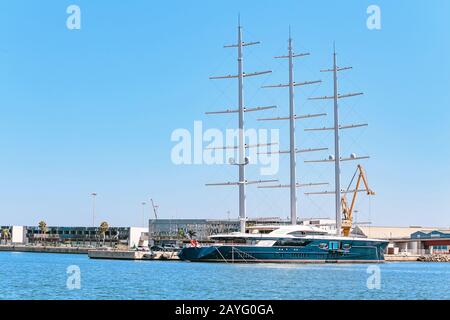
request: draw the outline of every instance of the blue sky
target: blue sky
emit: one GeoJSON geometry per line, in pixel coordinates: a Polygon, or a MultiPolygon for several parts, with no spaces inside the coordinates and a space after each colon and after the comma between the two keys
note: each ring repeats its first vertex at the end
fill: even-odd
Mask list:
{"type": "MultiPolygon", "coordinates": [[[[113,225],[141,225],[141,203],[152,197],[160,204],[160,217],[185,217],[218,218],[237,215],[237,188],[206,188],[203,183],[236,180],[236,168],[227,166],[176,166],[170,161],[171,133],[178,128],[192,129],[194,120],[203,120],[205,127],[232,128],[238,122],[234,116],[205,117],[203,112],[232,106],[236,103],[236,82],[211,82],[207,76],[236,72],[235,51],[222,49],[222,44],[235,42],[237,15],[240,11],[245,40],[260,40],[263,44],[246,49],[245,64],[247,71],[271,69],[273,74],[246,81],[246,100],[248,104],[278,104],[278,109],[247,117],[247,127],[280,127],[282,144],[287,143],[287,127],[280,123],[268,126],[254,120],[259,116],[281,116],[287,113],[287,92],[282,90],[261,90],[260,85],[286,81],[286,64],[271,57],[285,53],[288,28],[291,24],[296,52],[309,51],[311,56],[296,62],[297,81],[323,79],[322,85],[297,91],[297,112],[332,111],[328,102],[307,102],[306,96],[330,94],[330,76],[317,71],[331,65],[332,42],[336,41],[340,64],[354,66],[353,70],[341,75],[341,91],[364,91],[365,95],[342,103],[342,122],[369,122],[369,128],[344,133],[342,139],[343,153],[370,154],[372,159],[364,162],[371,186],[378,194],[370,200],[361,196],[357,221],[370,221],[376,225],[413,225],[450,226],[450,110],[450,19],[450,3],[445,0],[423,1],[179,1],[31,1],[17,0],[0,2],[0,173],[0,224],[35,224],[43,218],[49,225],[91,225],[91,192],[97,192],[97,221],[106,220],[113,225]],[[366,8],[372,4],[381,6],[382,30],[368,30],[366,8]],[[81,7],[81,30],[68,30],[66,9],[71,3],[81,7]]],[[[262,191],[249,186],[247,204],[249,216],[288,216],[288,190],[262,191]]],[[[333,146],[331,133],[306,134],[300,128],[331,124],[329,116],[322,120],[312,119],[299,124],[297,138],[300,147],[333,146]]],[[[304,216],[333,216],[332,198],[306,197],[299,191],[299,215],[304,216]]],[[[307,182],[321,180],[332,181],[331,166],[304,164],[299,157],[299,179],[307,182]]],[[[356,164],[346,164],[343,170],[343,184],[347,184],[356,164]]],[[[279,180],[287,181],[287,159],[282,159],[279,180]]],[[[258,167],[248,167],[248,178],[258,178],[258,167]]],[[[328,154],[316,154],[304,158],[323,158],[328,154]]]]}

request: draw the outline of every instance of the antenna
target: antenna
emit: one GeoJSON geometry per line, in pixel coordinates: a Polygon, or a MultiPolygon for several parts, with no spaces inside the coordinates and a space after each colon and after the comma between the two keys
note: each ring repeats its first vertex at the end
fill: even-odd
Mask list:
{"type": "Polygon", "coordinates": [[[333,44],[333,68],[331,69],[319,70],[322,72],[333,72],[333,96],[311,97],[310,100],[333,100],[334,104],[334,125],[330,128],[325,127],[323,128],[305,129],[305,131],[309,131],[334,130],[334,156],[330,156],[328,159],[320,160],[310,160],[304,162],[334,162],[335,166],[335,191],[328,191],[313,193],[306,193],[309,194],[335,194],[335,200],[336,231],[337,235],[341,235],[341,194],[345,192],[341,189],[340,161],[350,161],[370,158],[366,156],[357,157],[355,154],[351,154],[349,158],[342,158],[340,155],[340,149],[339,134],[340,130],[367,126],[367,124],[347,125],[343,126],[339,124],[339,107],[338,103],[339,99],[361,95],[364,93],[355,93],[339,94],[338,89],[338,72],[351,69],[353,67],[339,67],[337,64],[337,56],[334,41],[333,44]]]}
{"type": "Polygon", "coordinates": [[[239,182],[231,182],[207,184],[207,186],[238,185],[239,189],[239,205],[240,231],[245,234],[246,214],[246,204],[245,187],[247,184],[271,182],[275,180],[269,180],[247,181],[245,177],[245,167],[249,162],[245,150],[250,147],[259,147],[260,145],[249,146],[245,143],[244,130],[244,115],[246,112],[250,112],[276,108],[276,106],[261,106],[249,108],[244,106],[244,97],[243,86],[244,78],[271,73],[273,71],[266,71],[247,73],[243,72],[243,47],[259,44],[261,42],[243,42],[242,29],[240,22],[240,15],[238,15],[238,25],[237,44],[225,45],[224,48],[237,48],[237,60],[238,64],[237,69],[238,73],[234,75],[216,76],[210,77],[210,79],[238,79],[238,109],[230,109],[223,111],[219,111],[207,112],[206,114],[238,113],[238,127],[239,131],[238,140],[238,146],[230,146],[218,147],[224,149],[238,149],[238,160],[237,162],[233,160],[233,165],[237,165],[239,170],[239,182]]]}
{"type": "MultiPolygon", "coordinates": [[[[286,185],[280,184],[278,185],[262,186],[258,188],[290,188],[290,217],[292,226],[297,224],[297,201],[296,188],[300,187],[316,185],[317,184],[301,184],[296,182],[296,153],[317,151],[323,149],[306,149],[300,150],[295,147],[295,120],[323,116],[327,114],[314,114],[299,116],[297,116],[295,112],[294,89],[295,86],[300,86],[313,84],[322,82],[321,80],[309,81],[298,83],[294,81],[294,67],[293,58],[311,55],[308,53],[294,54],[291,35],[291,29],[289,25],[288,54],[284,56],[276,56],[275,59],[280,59],[287,58],[289,66],[289,82],[286,84],[282,84],[263,86],[263,88],[278,88],[289,87],[289,116],[273,118],[262,118],[257,120],[262,121],[289,120],[290,145],[290,149],[286,151],[280,151],[276,152],[282,154],[289,153],[290,157],[290,184],[286,185]]],[[[270,153],[275,153],[273,152],[267,152],[270,153]]]]}

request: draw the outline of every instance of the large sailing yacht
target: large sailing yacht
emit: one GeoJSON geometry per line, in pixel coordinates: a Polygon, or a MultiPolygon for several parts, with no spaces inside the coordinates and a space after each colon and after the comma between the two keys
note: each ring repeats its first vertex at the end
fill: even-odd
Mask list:
{"type": "MultiPolygon", "coordinates": [[[[288,55],[276,57],[288,59],[289,65],[289,83],[265,87],[274,88],[289,87],[289,116],[285,117],[258,119],[267,121],[274,120],[289,120],[290,138],[290,149],[286,151],[276,151],[281,154],[290,154],[290,184],[263,185],[259,188],[290,188],[290,203],[291,225],[282,226],[266,234],[245,233],[245,185],[249,183],[263,183],[272,182],[278,180],[262,180],[250,182],[245,179],[244,174],[245,158],[244,154],[245,146],[243,138],[239,140],[240,159],[239,166],[239,181],[233,184],[240,186],[240,206],[241,232],[215,235],[209,237],[216,242],[212,245],[200,246],[195,242],[192,246],[186,247],[181,250],[179,257],[183,260],[195,262],[258,262],[319,263],[324,262],[343,263],[380,262],[384,261],[384,252],[388,244],[385,240],[372,239],[341,235],[341,201],[340,170],[340,161],[364,159],[368,157],[357,157],[353,155],[349,158],[341,158],[339,152],[339,130],[359,127],[363,125],[340,126],[339,121],[338,99],[355,96],[362,93],[340,95],[337,91],[337,73],[350,68],[338,67],[336,63],[336,52],[333,53],[333,68],[321,71],[333,73],[334,95],[310,99],[334,99],[334,128],[309,129],[313,130],[334,130],[335,154],[327,159],[307,162],[335,162],[335,190],[321,193],[326,194],[334,194],[336,198],[336,234],[330,234],[328,230],[317,227],[297,224],[297,200],[296,189],[302,187],[324,185],[328,183],[299,183],[296,179],[296,153],[313,152],[324,150],[327,148],[307,149],[297,149],[295,143],[295,120],[307,118],[325,116],[325,114],[296,115],[294,103],[294,87],[299,86],[313,84],[321,81],[294,82],[293,59],[310,54],[295,54],[292,45],[292,39],[289,33],[288,55]]],[[[249,109],[243,107],[242,79],[246,75],[242,70],[242,47],[249,44],[242,42],[242,31],[239,23],[238,30],[238,43],[229,47],[238,47],[238,75],[229,77],[239,78],[239,128],[243,132],[243,113],[249,109]]],[[[208,185],[234,185],[229,182],[208,185]]]]}
{"type": "Polygon", "coordinates": [[[383,240],[351,237],[344,237],[328,234],[328,232],[318,227],[299,225],[291,225],[281,227],[267,234],[234,233],[210,236],[218,243],[205,246],[195,246],[183,248],[179,254],[180,259],[195,262],[255,262],[280,263],[375,263],[384,261],[384,252],[388,242],[383,240]]]}

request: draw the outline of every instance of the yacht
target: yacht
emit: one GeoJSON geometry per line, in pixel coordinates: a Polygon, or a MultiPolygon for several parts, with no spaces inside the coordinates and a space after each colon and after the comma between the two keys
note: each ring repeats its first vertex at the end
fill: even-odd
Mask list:
{"type": "Polygon", "coordinates": [[[320,71],[333,73],[334,95],[308,98],[310,100],[334,100],[334,126],[309,129],[304,131],[320,131],[327,130],[334,131],[334,154],[323,160],[306,160],[305,163],[333,163],[335,168],[334,191],[309,192],[305,195],[320,194],[333,194],[335,198],[336,227],[333,234],[328,230],[314,226],[297,224],[297,188],[321,186],[329,183],[312,183],[296,182],[296,154],[322,151],[329,148],[297,148],[295,142],[295,124],[296,120],[326,116],[326,113],[316,114],[296,115],[294,103],[294,87],[320,83],[322,80],[299,82],[295,82],[293,75],[293,58],[309,56],[309,53],[294,53],[291,36],[289,29],[288,54],[275,57],[288,60],[289,66],[289,82],[285,84],[267,85],[262,88],[289,88],[289,116],[257,119],[263,121],[289,120],[290,150],[269,151],[259,153],[269,153],[290,154],[290,184],[266,184],[277,180],[247,180],[245,176],[245,167],[248,163],[245,152],[248,147],[243,136],[244,128],[244,113],[276,108],[276,106],[250,108],[243,105],[243,81],[245,77],[254,76],[270,73],[271,71],[244,73],[243,68],[243,48],[260,42],[244,42],[242,38],[242,29],[239,22],[237,43],[224,46],[228,48],[238,48],[238,74],[213,77],[209,79],[238,79],[238,109],[212,112],[206,112],[210,114],[239,113],[239,146],[220,146],[216,149],[237,148],[239,160],[229,162],[239,167],[239,180],[235,182],[210,183],[206,186],[239,186],[239,203],[240,233],[220,234],[209,236],[215,243],[201,246],[196,240],[191,240],[191,245],[182,249],[179,254],[180,259],[195,262],[203,261],[212,262],[310,262],[314,263],[327,262],[339,263],[382,262],[389,241],[351,236],[352,214],[357,192],[366,192],[369,196],[375,193],[369,189],[361,164],[357,166],[357,170],[347,190],[341,189],[341,173],[340,166],[341,162],[367,159],[369,156],[357,156],[353,153],[348,157],[341,157],[340,152],[339,134],[341,130],[364,127],[368,124],[340,125],[339,120],[338,100],[361,95],[363,93],[351,93],[339,94],[338,89],[338,73],[352,68],[337,65],[335,48],[333,55],[333,68],[320,71]],[[290,188],[290,225],[279,226],[269,233],[246,233],[246,200],[245,189],[248,184],[263,184],[258,188],[290,188]],[[360,172],[355,190],[349,189],[358,171],[360,172]],[[351,207],[347,205],[346,194],[354,193],[351,207]],[[358,189],[362,179],[366,189],[358,189]]]}
{"type": "Polygon", "coordinates": [[[384,253],[389,241],[356,237],[347,237],[332,235],[321,228],[312,226],[294,225],[280,227],[267,234],[234,233],[213,235],[210,239],[218,242],[213,244],[204,246],[197,245],[182,249],[179,255],[180,259],[193,262],[254,262],[277,263],[376,263],[384,261],[384,253]]]}

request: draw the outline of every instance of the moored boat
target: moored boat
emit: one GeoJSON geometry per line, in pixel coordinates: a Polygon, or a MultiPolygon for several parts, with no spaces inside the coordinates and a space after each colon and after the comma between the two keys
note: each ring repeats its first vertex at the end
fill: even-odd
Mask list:
{"type": "Polygon", "coordinates": [[[295,113],[294,94],[294,87],[320,83],[322,80],[294,82],[293,65],[294,58],[308,56],[308,53],[295,54],[290,33],[288,41],[288,54],[275,57],[288,60],[289,68],[289,80],[288,84],[267,85],[262,88],[289,88],[289,115],[275,118],[260,118],[259,121],[268,121],[289,120],[289,150],[279,150],[260,153],[275,154],[290,154],[290,184],[265,184],[279,180],[262,180],[250,181],[245,178],[245,167],[249,162],[245,152],[250,145],[245,144],[244,133],[244,112],[267,110],[274,107],[245,108],[243,102],[243,77],[265,74],[272,71],[243,73],[243,47],[260,43],[259,42],[242,42],[242,29],[239,22],[238,29],[238,40],[236,44],[224,46],[238,49],[238,74],[210,78],[221,79],[238,78],[239,109],[235,110],[208,112],[208,114],[239,113],[239,146],[223,146],[218,149],[234,148],[238,150],[239,160],[229,162],[239,167],[239,181],[207,184],[209,186],[239,186],[239,203],[240,233],[214,235],[210,237],[216,244],[199,246],[197,242],[191,243],[191,246],[183,248],[179,254],[180,259],[190,261],[229,262],[342,262],[350,263],[367,262],[382,262],[389,241],[357,237],[350,235],[353,222],[353,211],[357,193],[365,192],[369,195],[375,194],[368,186],[367,179],[361,165],[358,166],[347,190],[341,189],[341,161],[351,161],[368,159],[368,156],[357,156],[353,152],[348,158],[340,156],[340,144],[339,134],[341,130],[364,127],[368,124],[340,125],[338,100],[361,95],[363,93],[351,93],[339,94],[338,89],[338,73],[352,68],[337,66],[336,50],[333,54],[333,68],[320,71],[333,73],[333,95],[307,98],[311,100],[334,100],[333,116],[333,127],[309,128],[304,131],[334,131],[334,154],[325,159],[317,160],[305,160],[304,163],[335,163],[334,191],[307,192],[306,195],[321,194],[333,194],[335,198],[335,207],[336,225],[335,234],[331,234],[326,230],[313,226],[299,225],[297,219],[297,188],[320,186],[328,183],[311,183],[297,182],[296,158],[298,154],[329,150],[323,147],[302,149],[295,146],[295,124],[296,120],[326,116],[326,113],[299,115],[295,113]],[[278,227],[269,233],[260,234],[246,233],[246,222],[245,187],[249,184],[263,184],[258,188],[290,188],[290,215],[291,225],[278,227]],[[345,198],[347,193],[354,193],[350,206],[345,198]],[[350,186],[359,171],[355,189],[350,191],[350,186]],[[363,180],[365,189],[358,188],[363,180]]]}
{"type": "Polygon", "coordinates": [[[193,262],[216,262],[291,263],[376,263],[384,261],[384,253],[389,241],[374,239],[351,237],[344,237],[332,235],[320,228],[309,226],[298,225],[281,227],[267,234],[260,234],[236,233],[215,235],[210,237],[218,243],[205,246],[194,246],[183,248],[179,255],[180,259],[193,262]]]}

